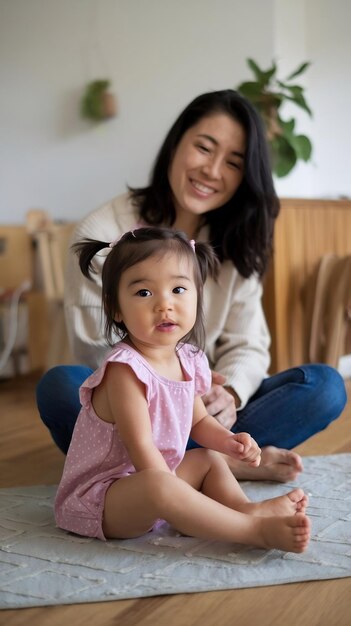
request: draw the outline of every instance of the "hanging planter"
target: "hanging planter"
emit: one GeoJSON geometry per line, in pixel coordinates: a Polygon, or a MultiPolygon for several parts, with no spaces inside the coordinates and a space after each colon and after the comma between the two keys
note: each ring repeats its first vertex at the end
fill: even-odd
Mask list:
{"type": "Polygon", "coordinates": [[[84,118],[94,121],[101,121],[116,117],[116,103],[114,94],[109,91],[110,84],[110,80],[95,80],[88,84],[83,95],[81,105],[81,113],[84,118]]]}
{"type": "Polygon", "coordinates": [[[267,70],[261,70],[257,64],[251,59],[247,59],[247,63],[254,74],[256,80],[242,83],[236,88],[242,95],[252,102],[262,116],[271,153],[273,172],[279,177],[284,177],[292,170],[300,159],[307,162],[311,159],[312,147],[310,140],[307,136],[295,133],[295,119],[283,120],[280,113],[280,108],[283,103],[287,102],[294,103],[312,117],[312,113],[306,101],[303,87],[290,82],[304,72],[310,66],[308,62],[302,64],[282,82],[276,77],[277,67],[275,63],[267,70]]]}

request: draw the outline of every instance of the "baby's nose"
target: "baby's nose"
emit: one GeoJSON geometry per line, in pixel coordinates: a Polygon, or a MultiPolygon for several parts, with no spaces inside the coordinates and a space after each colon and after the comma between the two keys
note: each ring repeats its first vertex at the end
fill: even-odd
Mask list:
{"type": "Polygon", "coordinates": [[[156,305],[157,309],[162,311],[165,310],[170,310],[168,309],[172,308],[172,299],[170,296],[166,296],[166,295],[159,298],[157,303],[156,305]]]}

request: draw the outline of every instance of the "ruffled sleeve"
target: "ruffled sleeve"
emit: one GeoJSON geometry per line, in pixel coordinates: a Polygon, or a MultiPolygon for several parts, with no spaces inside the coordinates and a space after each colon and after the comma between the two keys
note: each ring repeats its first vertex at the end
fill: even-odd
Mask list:
{"type": "Polygon", "coordinates": [[[128,347],[127,348],[123,342],[119,342],[108,355],[102,365],[86,379],[80,388],[80,401],[83,406],[85,406],[90,402],[92,390],[100,384],[105,374],[105,371],[108,363],[122,363],[130,366],[139,380],[144,383],[147,390],[149,386],[150,374],[142,359],[138,358],[137,353],[128,347]]]}
{"type": "Polygon", "coordinates": [[[195,391],[196,395],[203,395],[209,391],[211,387],[211,382],[212,376],[207,357],[201,350],[195,357],[196,370],[195,368],[195,391]]]}
{"type": "Polygon", "coordinates": [[[194,390],[196,395],[202,395],[208,392],[211,386],[211,380],[212,376],[208,360],[204,352],[200,350],[196,352],[196,348],[189,344],[183,344],[179,353],[183,367],[187,370],[194,382],[194,390]]]}

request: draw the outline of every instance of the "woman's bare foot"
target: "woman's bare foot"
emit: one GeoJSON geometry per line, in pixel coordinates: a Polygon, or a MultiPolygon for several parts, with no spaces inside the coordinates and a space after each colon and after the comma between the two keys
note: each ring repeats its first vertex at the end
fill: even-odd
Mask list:
{"type": "Polygon", "coordinates": [[[274,548],[289,552],[293,552],[300,553],[306,550],[310,539],[311,526],[310,521],[304,514],[300,513],[289,517],[274,517],[260,518],[261,526],[261,530],[255,543],[259,547],[271,549],[274,548]]]}
{"type": "Polygon", "coordinates": [[[284,495],[262,501],[263,502],[246,502],[235,507],[242,512],[256,516],[265,517],[278,516],[283,517],[305,512],[308,502],[308,498],[300,488],[297,488],[284,495]]]}
{"type": "Polygon", "coordinates": [[[280,482],[285,482],[294,481],[303,470],[302,460],[298,454],[292,451],[279,448],[272,446],[268,446],[261,449],[261,462],[259,467],[249,467],[246,463],[225,455],[225,458],[232,472],[238,480],[268,480],[280,482]]]}

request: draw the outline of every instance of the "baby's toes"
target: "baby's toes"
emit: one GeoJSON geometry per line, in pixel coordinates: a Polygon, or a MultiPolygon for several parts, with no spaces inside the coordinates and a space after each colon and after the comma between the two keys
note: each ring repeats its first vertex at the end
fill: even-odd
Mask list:
{"type": "Polygon", "coordinates": [[[308,496],[304,495],[302,499],[296,503],[296,512],[304,512],[306,509],[308,505],[308,496]]]}

